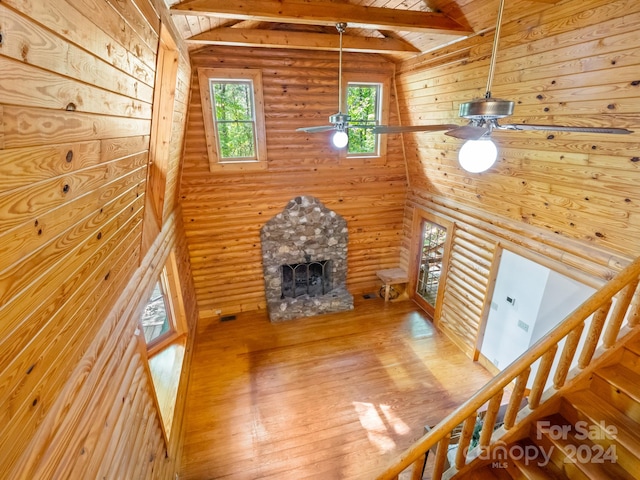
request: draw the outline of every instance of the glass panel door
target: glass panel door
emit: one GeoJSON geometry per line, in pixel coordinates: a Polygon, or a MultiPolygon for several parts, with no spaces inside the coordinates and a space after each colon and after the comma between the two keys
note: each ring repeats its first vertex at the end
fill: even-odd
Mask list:
{"type": "Polygon", "coordinates": [[[423,232],[421,245],[420,262],[416,287],[416,292],[430,306],[435,309],[445,246],[447,232],[446,228],[437,224],[424,220],[422,231],[423,232]]]}

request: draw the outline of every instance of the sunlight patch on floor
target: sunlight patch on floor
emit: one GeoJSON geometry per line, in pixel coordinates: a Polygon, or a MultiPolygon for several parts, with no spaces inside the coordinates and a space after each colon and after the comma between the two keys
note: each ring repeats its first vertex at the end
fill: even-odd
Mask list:
{"type": "Polygon", "coordinates": [[[377,406],[370,403],[360,402],[353,402],[354,407],[359,416],[360,423],[367,432],[370,443],[376,447],[381,454],[395,450],[396,444],[392,437],[398,435],[404,435],[410,432],[410,428],[400,419],[393,413],[391,407],[387,405],[381,405],[377,406]]]}
{"type": "Polygon", "coordinates": [[[398,357],[395,352],[386,352],[388,353],[378,354],[377,357],[380,363],[384,368],[387,373],[390,380],[394,382],[397,390],[402,391],[415,388],[416,387],[416,383],[409,372],[405,368],[403,359],[398,357]]]}
{"type": "Polygon", "coordinates": [[[432,323],[427,320],[422,316],[415,313],[410,314],[407,321],[408,321],[411,333],[412,338],[417,339],[434,337],[435,333],[435,329],[432,323]]]}
{"type": "Polygon", "coordinates": [[[409,426],[398,417],[396,415],[393,411],[389,405],[379,405],[379,409],[383,412],[388,424],[392,426],[395,433],[399,435],[404,435],[409,434],[411,430],[409,426]]]}

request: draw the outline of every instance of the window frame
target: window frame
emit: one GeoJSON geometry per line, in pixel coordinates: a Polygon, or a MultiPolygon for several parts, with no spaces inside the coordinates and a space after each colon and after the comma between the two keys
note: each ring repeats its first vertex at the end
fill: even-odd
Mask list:
{"type": "Polygon", "coordinates": [[[409,268],[410,272],[409,277],[409,282],[407,286],[409,290],[411,299],[415,302],[432,318],[434,325],[438,326],[441,316],[445,290],[448,279],[450,257],[457,226],[455,223],[420,208],[416,208],[413,214],[411,232],[412,239],[410,256],[411,260],[409,268]],[[446,240],[444,244],[443,255],[441,266],[441,275],[439,281],[438,290],[434,305],[429,304],[426,300],[417,293],[418,281],[424,237],[424,226],[425,222],[432,223],[444,228],[446,231],[446,240]]]}
{"type": "Polygon", "coordinates": [[[263,90],[262,83],[262,70],[253,69],[202,68],[198,68],[198,75],[205,133],[210,170],[212,172],[218,172],[229,171],[234,172],[246,170],[252,171],[267,169],[267,156],[263,90]],[[213,109],[213,102],[211,96],[210,80],[222,80],[251,82],[253,93],[253,103],[255,122],[255,139],[256,159],[222,159],[219,153],[219,137],[213,109]]]}
{"type": "MultiPolygon", "coordinates": [[[[380,73],[373,73],[347,72],[343,74],[342,83],[342,89],[345,93],[344,106],[347,114],[350,108],[347,103],[348,93],[348,88],[350,84],[359,85],[380,85],[379,106],[379,124],[385,125],[389,122],[391,78],[390,74],[380,73]]],[[[377,152],[373,153],[348,153],[348,147],[343,149],[341,158],[351,161],[359,159],[365,159],[380,158],[386,156],[387,150],[387,135],[378,135],[377,140],[377,152]]],[[[353,118],[349,121],[358,124],[353,118]]]]}

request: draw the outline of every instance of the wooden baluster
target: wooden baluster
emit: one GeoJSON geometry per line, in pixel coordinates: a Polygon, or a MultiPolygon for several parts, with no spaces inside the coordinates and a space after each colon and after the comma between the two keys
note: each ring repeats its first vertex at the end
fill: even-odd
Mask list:
{"type": "Polygon", "coordinates": [[[640,286],[636,290],[632,303],[629,309],[629,312],[627,317],[628,325],[631,329],[635,327],[640,323],[640,286]]]}
{"type": "Polygon", "coordinates": [[[458,470],[465,466],[468,451],[471,439],[475,426],[477,418],[477,413],[467,418],[464,422],[457,449],[455,461],[455,465],[458,470]]]}
{"type": "Polygon", "coordinates": [[[502,390],[490,400],[483,422],[483,426],[480,434],[479,443],[480,448],[483,450],[489,445],[492,434],[495,428],[496,419],[500,408],[504,390],[502,390]]]}
{"type": "Polygon", "coordinates": [[[542,355],[539,367],[535,378],[532,387],[528,400],[528,404],[531,409],[536,409],[539,405],[541,396],[544,391],[545,387],[558,347],[557,344],[553,346],[542,355]]]}
{"type": "Polygon", "coordinates": [[[624,318],[639,282],[638,277],[634,280],[627,284],[621,291],[620,298],[617,299],[613,312],[604,335],[603,343],[605,348],[610,348],[615,343],[624,318]]]}
{"type": "Polygon", "coordinates": [[[557,367],[555,376],[554,377],[554,387],[557,389],[561,388],[564,384],[579,342],[582,332],[584,329],[584,322],[577,326],[566,336],[566,340],[559,363],[557,367]]]}
{"type": "Polygon", "coordinates": [[[507,430],[513,427],[515,423],[516,417],[520,409],[520,405],[522,401],[531,369],[528,367],[519,374],[505,414],[503,427],[507,430]]]}
{"type": "Polygon", "coordinates": [[[439,441],[437,445],[436,453],[434,461],[434,465],[432,473],[432,480],[440,480],[444,472],[445,468],[445,462],[446,460],[451,438],[451,433],[449,433],[439,441]]]}
{"type": "Polygon", "coordinates": [[[592,320],[589,331],[578,362],[578,368],[583,369],[589,365],[594,354],[608,314],[612,304],[611,300],[597,310],[592,320]]]}
{"type": "Polygon", "coordinates": [[[423,475],[423,470],[425,465],[426,459],[426,453],[418,458],[414,463],[412,467],[411,480],[421,480],[423,475]]]}

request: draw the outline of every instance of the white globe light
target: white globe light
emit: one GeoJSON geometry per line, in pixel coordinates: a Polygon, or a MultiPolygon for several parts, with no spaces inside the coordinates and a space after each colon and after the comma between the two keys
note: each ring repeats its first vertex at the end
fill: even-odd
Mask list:
{"type": "Polygon", "coordinates": [[[332,141],[333,145],[337,148],[344,148],[348,143],[348,136],[346,132],[341,130],[339,130],[334,133],[332,137],[332,141]]]}
{"type": "Polygon", "coordinates": [[[464,143],[460,149],[458,158],[461,166],[464,170],[473,173],[479,173],[488,170],[495,162],[497,158],[497,150],[496,146],[490,138],[477,140],[469,140],[464,143]]]}

